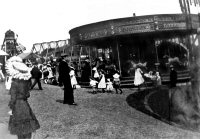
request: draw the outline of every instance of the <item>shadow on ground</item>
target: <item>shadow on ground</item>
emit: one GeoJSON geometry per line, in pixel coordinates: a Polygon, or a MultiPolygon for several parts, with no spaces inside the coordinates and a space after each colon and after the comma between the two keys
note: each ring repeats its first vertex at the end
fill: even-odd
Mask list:
{"type": "Polygon", "coordinates": [[[138,92],[133,93],[135,94],[130,94],[126,99],[128,105],[142,112],[159,120],[171,125],[170,116],[170,108],[169,93],[168,93],[169,91],[167,87],[168,86],[161,86],[157,88],[143,90],[138,92]]]}
{"type": "Polygon", "coordinates": [[[61,99],[57,100],[56,101],[56,102],[61,103],[63,103],[63,100],[59,100],[61,99]]]}

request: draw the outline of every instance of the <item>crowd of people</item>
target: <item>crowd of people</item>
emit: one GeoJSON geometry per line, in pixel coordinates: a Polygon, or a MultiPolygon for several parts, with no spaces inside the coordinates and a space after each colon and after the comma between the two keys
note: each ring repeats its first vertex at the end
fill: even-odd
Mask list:
{"type": "MultiPolygon", "coordinates": [[[[40,125],[30,106],[28,102],[28,98],[30,97],[30,89],[33,89],[36,84],[38,84],[39,89],[43,90],[40,80],[43,79],[44,83],[48,83],[53,84],[55,78],[56,85],[64,86],[64,95],[63,104],[74,105],[78,105],[74,100],[74,89],[76,89],[78,85],[78,82],[76,78],[76,70],[70,63],[69,57],[66,55],[62,55],[58,64],[54,61],[50,61],[48,64],[44,65],[39,64],[36,62],[31,66],[20,58],[16,56],[12,57],[6,61],[6,66],[7,76],[9,77],[7,83],[9,80],[11,85],[7,87],[11,96],[11,98],[9,103],[10,111],[8,112],[10,116],[9,125],[9,130],[11,134],[18,136],[18,139],[31,139],[32,133],[39,129],[40,125]],[[58,77],[55,75],[58,73],[58,77]]],[[[89,77],[89,82],[92,89],[92,93],[95,94],[100,90],[103,93],[108,92],[112,92],[114,89],[118,95],[118,91],[121,95],[123,92],[120,86],[120,73],[113,64],[109,70],[104,66],[97,61],[92,67],[92,71],[89,77]]],[[[161,80],[159,72],[153,72],[151,71],[147,73],[143,72],[142,67],[137,65],[135,69],[135,74],[134,85],[140,89],[140,85],[145,84],[145,78],[149,78],[155,82],[156,86],[161,84],[161,80]]],[[[177,72],[175,71],[173,66],[170,66],[170,82],[171,80],[170,88],[176,87],[177,77],[177,72]]]]}
{"type": "MultiPolygon", "coordinates": [[[[74,62],[70,62],[69,57],[66,56],[68,60],[67,59],[67,63],[69,66],[70,70],[69,74],[71,82],[71,85],[73,89],[80,88],[79,82],[89,82],[89,84],[93,89],[92,93],[103,92],[113,92],[113,90],[115,90],[117,94],[119,90],[121,95],[122,91],[120,87],[120,75],[121,75],[119,71],[114,64],[109,61],[107,61],[103,59],[98,58],[90,62],[89,58],[83,61],[80,69],[79,70],[77,64],[74,64],[74,62]],[[118,79],[115,78],[118,77],[118,79]]],[[[29,68],[31,72],[32,77],[32,82],[31,89],[33,89],[37,83],[40,90],[43,90],[41,83],[41,81],[46,84],[63,86],[64,85],[61,80],[60,71],[61,68],[58,67],[65,57],[63,54],[59,60],[54,60],[52,57],[46,64],[46,62],[42,64],[35,62],[29,63],[31,62],[23,61],[29,68]]],[[[141,65],[136,65],[135,69],[134,82],[134,86],[138,87],[139,90],[142,85],[146,85],[145,81],[150,79],[152,82],[154,86],[158,86],[162,84],[160,73],[157,71],[142,71],[145,66],[140,64],[141,65]]],[[[6,82],[6,83],[11,81],[7,77],[6,82]]],[[[1,78],[5,78],[3,74],[0,74],[1,78]]]]}

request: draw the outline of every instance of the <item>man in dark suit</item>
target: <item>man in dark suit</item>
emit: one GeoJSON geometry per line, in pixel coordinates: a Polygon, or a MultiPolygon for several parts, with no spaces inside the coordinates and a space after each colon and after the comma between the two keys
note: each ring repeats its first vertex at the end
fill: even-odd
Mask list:
{"type": "Polygon", "coordinates": [[[64,99],[63,104],[74,105],[78,105],[74,102],[74,98],[73,89],[71,85],[71,81],[69,73],[70,71],[70,67],[68,65],[69,60],[68,59],[67,55],[63,54],[60,56],[62,57],[62,61],[59,64],[59,78],[60,78],[59,80],[63,83],[64,87],[64,99]]]}
{"type": "Polygon", "coordinates": [[[40,78],[42,77],[42,73],[39,68],[37,64],[38,63],[34,63],[34,65],[31,71],[31,73],[33,81],[31,88],[32,90],[36,84],[37,83],[40,90],[43,90],[41,85],[40,78]]]}
{"type": "Polygon", "coordinates": [[[173,65],[170,65],[170,88],[176,87],[177,81],[177,72],[175,70],[173,65]]]}

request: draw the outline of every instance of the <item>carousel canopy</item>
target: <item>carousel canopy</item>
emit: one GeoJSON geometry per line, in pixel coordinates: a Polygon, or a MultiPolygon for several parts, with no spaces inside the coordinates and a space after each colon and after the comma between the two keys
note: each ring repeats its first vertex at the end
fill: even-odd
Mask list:
{"type": "Polygon", "coordinates": [[[8,54],[2,50],[0,50],[0,56],[7,56],[8,54]]]}
{"type": "Polygon", "coordinates": [[[25,59],[31,59],[40,58],[40,56],[31,52],[27,53],[22,53],[18,55],[20,58],[25,59]]]}

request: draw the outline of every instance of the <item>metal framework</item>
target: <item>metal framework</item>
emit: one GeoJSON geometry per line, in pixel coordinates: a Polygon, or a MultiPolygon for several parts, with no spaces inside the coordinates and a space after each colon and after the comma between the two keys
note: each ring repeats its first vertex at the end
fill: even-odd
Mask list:
{"type": "Polygon", "coordinates": [[[33,46],[31,52],[32,52],[47,58],[47,57],[49,54],[53,56],[54,57],[56,57],[56,52],[59,51],[60,53],[60,54],[64,52],[64,46],[68,45],[69,44],[69,40],[57,40],[59,41],[55,41],[47,42],[37,43],[33,44],[33,46]]]}

